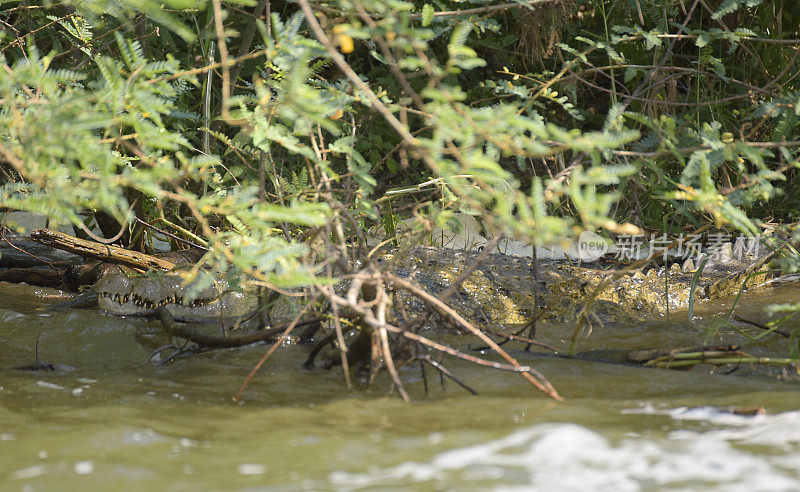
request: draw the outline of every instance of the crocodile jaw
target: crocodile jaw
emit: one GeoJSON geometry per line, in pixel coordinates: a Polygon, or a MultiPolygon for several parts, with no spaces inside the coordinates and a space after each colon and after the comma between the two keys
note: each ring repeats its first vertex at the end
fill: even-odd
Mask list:
{"type": "Polygon", "coordinates": [[[204,303],[195,305],[173,304],[165,304],[166,307],[174,317],[184,319],[201,318],[231,318],[244,316],[256,309],[257,305],[257,299],[251,295],[239,292],[229,291],[222,294],[214,300],[208,300],[204,303]]]}
{"type": "Polygon", "coordinates": [[[122,275],[110,275],[100,280],[95,286],[100,309],[110,314],[121,315],[143,315],[151,313],[159,307],[164,306],[176,317],[189,318],[240,317],[252,311],[257,305],[257,299],[251,295],[233,291],[224,291],[228,287],[227,283],[216,287],[223,291],[220,295],[212,288],[203,290],[192,303],[184,302],[184,296],[190,287],[182,284],[182,279],[177,276],[165,276],[156,278],[140,277],[132,279],[122,275]]]}

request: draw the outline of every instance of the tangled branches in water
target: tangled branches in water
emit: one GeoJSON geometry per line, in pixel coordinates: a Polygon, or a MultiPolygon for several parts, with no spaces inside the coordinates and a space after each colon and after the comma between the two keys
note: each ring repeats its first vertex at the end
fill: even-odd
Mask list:
{"type": "Polygon", "coordinates": [[[355,220],[328,192],[323,194],[333,209],[340,211],[319,233],[326,261],[327,281],[309,287],[307,308],[300,312],[253,370],[238,395],[277,347],[287,340],[291,332],[304,318],[311,305],[328,305],[326,333],[317,343],[306,362],[306,367],[311,367],[323,349],[332,344],[338,351],[338,360],[329,357],[324,364],[328,367],[341,365],[348,390],[352,387],[351,372],[366,373],[365,381],[368,385],[382,369],[387,371],[399,396],[406,401],[410,399],[397,368],[418,362],[427,391],[424,366],[429,366],[472,393],[477,393],[457,377],[441,363],[439,355],[444,354],[479,365],[518,373],[535,387],[554,399],[561,400],[560,395],[544,376],[530,366],[521,364],[488,335],[486,330],[466,319],[445,303],[486,258],[502,238],[499,234],[442,293],[433,295],[409,279],[395,275],[390,271],[391,261],[380,264],[374,260],[376,249],[368,253],[364,236],[355,220]],[[458,332],[474,336],[506,362],[498,362],[468,354],[420,333],[434,312],[445,321],[439,326],[455,326],[458,332]],[[401,290],[418,299],[427,308],[411,318],[399,297],[401,290]],[[345,241],[345,224],[356,229],[357,244],[353,246],[345,241]]]}

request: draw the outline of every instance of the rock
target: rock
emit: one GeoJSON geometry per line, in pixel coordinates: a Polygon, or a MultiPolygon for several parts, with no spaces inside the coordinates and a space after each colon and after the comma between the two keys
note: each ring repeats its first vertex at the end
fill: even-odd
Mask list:
{"type": "Polygon", "coordinates": [[[65,268],[69,266],[82,264],[83,260],[80,256],[50,247],[38,243],[23,235],[15,235],[5,234],[0,239],[0,268],[19,268],[37,266],[51,266],[55,268],[65,268]]]}

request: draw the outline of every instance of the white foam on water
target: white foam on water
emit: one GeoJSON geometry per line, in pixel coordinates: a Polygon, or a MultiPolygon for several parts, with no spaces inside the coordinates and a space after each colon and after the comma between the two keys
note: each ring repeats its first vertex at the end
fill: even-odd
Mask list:
{"type": "MultiPolygon", "coordinates": [[[[713,407],[682,407],[670,409],[659,409],[650,406],[628,411],[625,413],[656,414],[667,415],[676,420],[686,420],[701,421],[720,426],[706,431],[705,434],[712,434],[728,441],[734,441],[738,444],[764,446],[783,449],[795,449],[800,450],[800,411],[793,411],[772,415],[758,415],[750,416],[734,414],[726,410],[713,407]]],[[[671,434],[673,438],[680,438],[685,431],[676,431],[671,434]]]]}
{"type": "Polygon", "coordinates": [[[37,477],[48,473],[51,468],[46,465],[41,464],[19,469],[14,471],[8,475],[8,480],[12,481],[19,480],[25,480],[37,477]]]}
{"type": "Polygon", "coordinates": [[[65,388],[62,386],[57,384],[44,381],[37,381],[36,383],[38,386],[50,389],[58,390],[62,390],[65,388]]]}
{"type": "Polygon", "coordinates": [[[94,472],[95,466],[93,462],[89,461],[81,461],[74,464],[74,472],[79,475],[86,475],[90,474],[94,472]]]}
{"type": "Polygon", "coordinates": [[[259,463],[243,463],[238,465],[238,473],[242,475],[261,475],[266,473],[267,469],[266,465],[259,463]]]}
{"type": "Polygon", "coordinates": [[[712,409],[676,409],[660,411],[644,409],[635,413],[658,413],[668,415],[677,420],[699,420],[713,425],[699,430],[681,430],[670,432],[665,436],[628,436],[614,441],[593,430],[576,424],[542,424],[515,431],[503,437],[475,445],[440,452],[426,462],[407,462],[391,467],[370,469],[367,473],[333,472],[328,478],[331,484],[346,489],[430,483],[450,486],[482,480],[481,487],[504,491],[537,489],[638,491],[650,489],[744,491],[767,491],[800,490],[800,412],[789,412],[772,416],[745,417],[732,415],[712,409]]]}

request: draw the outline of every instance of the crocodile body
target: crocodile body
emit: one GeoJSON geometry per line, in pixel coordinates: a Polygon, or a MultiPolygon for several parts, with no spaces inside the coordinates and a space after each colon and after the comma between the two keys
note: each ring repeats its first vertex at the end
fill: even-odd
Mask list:
{"type": "MultiPolygon", "coordinates": [[[[540,309],[538,319],[548,322],[572,322],[585,307],[590,316],[604,322],[630,322],[688,307],[695,270],[687,261],[685,272],[677,263],[668,269],[662,267],[615,277],[612,271],[575,266],[562,261],[540,260],[538,264],[540,309]]],[[[472,320],[491,325],[518,324],[529,322],[535,315],[535,283],[532,275],[530,258],[492,253],[448,301],[459,313],[472,320]]],[[[433,294],[443,291],[477,256],[478,252],[430,248],[418,248],[405,259],[401,259],[392,269],[400,276],[409,276],[433,294]]],[[[772,275],[766,271],[767,255],[757,259],[748,257],[738,261],[728,258],[719,263],[709,262],[698,277],[694,297],[696,303],[737,294],[748,277],[747,286],[751,288],[764,284],[772,275]]],[[[416,302],[405,297],[406,302],[414,308],[416,302]]]]}
{"type": "MultiPolygon", "coordinates": [[[[605,322],[629,322],[687,307],[695,273],[693,265],[653,268],[648,271],[614,277],[610,271],[574,266],[562,261],[539,260],[540,321],[569,322],[584,310],[595,319],[605,322]]],[[[100,308],[109,313],[123,315],[145,314],[165,305],[174,316],[184,318],[236,317],[252,311],[257,305],[255,296],[232,290],[225,280],[204,289],[188,302],[191,285],[185,285],[178,275],[128,277],[114,273],[95,284],[100,308]]],[[[534,304],[536,286],[532,275],[530,258],[492,253],[447,302],[468,319],[489,325],[521,324],[529,321],[538,314],[534,304]]],[[[477,256],[479,252],[423,247],[417,247],[407,254],[387,253],[379,261],[399,277],[410,278],[434,295],[446,289],[477,256]]],[[[699,275],[695,290],[695,302],[737,294],[748,276],[748,288],[760,285],[770,278],[765,269],[767,257],[748,258],[707,265],[699,275]]],[[[411,315],[424,309],[421,303],[407,294],[400,295],[411,315]]]]}

